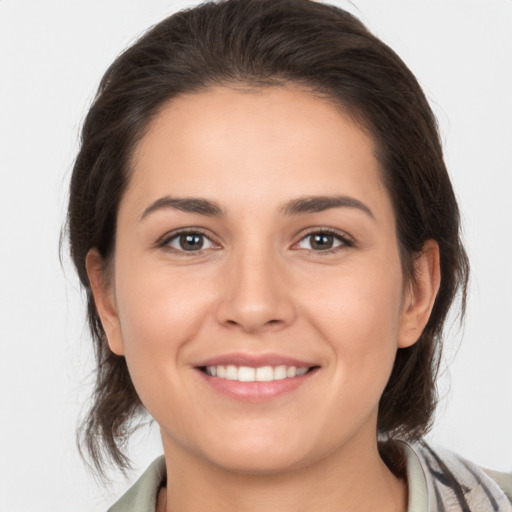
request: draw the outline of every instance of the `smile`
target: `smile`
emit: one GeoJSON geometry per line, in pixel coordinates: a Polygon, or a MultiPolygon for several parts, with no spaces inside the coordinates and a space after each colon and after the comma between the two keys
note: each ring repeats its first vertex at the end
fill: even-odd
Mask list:
{"type": "Polygon", "coordinates": [[[287,379],[304,375],[312,368],[306,367],[287,366],[287,365],[253,367],[229,365],[204,366],[204,372],[210,376],[228,380],[243,382],[269,382],[287,379]]]}
{"type": "Polygon", "coordinates": [[[298,389],[308,380],[318,373],[320,366],[312,361],[301,360],[277,354],[254,354],[232,353],[211,358],[193,366],[206,384],[212,389],[220,394],[235,400],[252,403],[260,403],[268,401],[298,389]]]}

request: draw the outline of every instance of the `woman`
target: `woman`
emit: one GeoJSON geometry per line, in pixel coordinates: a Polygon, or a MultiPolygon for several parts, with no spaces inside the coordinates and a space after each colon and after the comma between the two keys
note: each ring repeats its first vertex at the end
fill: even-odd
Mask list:
{"type": "Polygon", "coordinates": [[[461,292],[463,310],[468,270],[466,255],[459,238],[459,212],[444,163],[434,118],[416,79],[397,56],[345,11],[307,0],[230,0],[216,4],[208,3],[162,21],[117,59],[107,72],[84,125],[81,148],[73,171],[69,208],[69,232],[72,257],[89,299],[89,321],[96,346],[98,369],[94,404],[84,427],[84,440],[99,470],[106,455],[123,468],[129,462],[122,450],[132,420],[146,409],[160,426],[165,454],[111,510],[254,510],[266,506],[276,510],[512,510],[503,489],[508,485],[504,476],[488,474],[452,454],[435,452],[421,440],[429,428],[435,405],[435,382],[443,323],[456,293],[461,292]]]}

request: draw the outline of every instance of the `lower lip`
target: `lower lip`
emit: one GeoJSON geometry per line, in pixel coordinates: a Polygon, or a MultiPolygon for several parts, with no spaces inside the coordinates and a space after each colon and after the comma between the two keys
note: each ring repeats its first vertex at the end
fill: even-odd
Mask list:
{"type": "Polygon", "coordinates": [[[317,370],[310,371],[301,376],[265,382],[243,382],[235,380],[231,380],[210,376],[199,370],[197,370],[205,381],[216,391],[227,396],[237,400],[254,403],[265,402],[295,390],[308,380],[317,370]]]}

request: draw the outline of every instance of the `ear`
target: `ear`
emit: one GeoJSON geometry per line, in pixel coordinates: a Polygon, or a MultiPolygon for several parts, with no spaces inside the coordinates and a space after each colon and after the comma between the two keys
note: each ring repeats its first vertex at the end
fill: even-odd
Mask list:
{"type": "Polygon", "coordinates": [[[87,253],[86,260],[86,268],[96,308],[106,335],[109,346],[112,352],[118,355],[124,355],[124,350],[121,333],[120,323],[118,317],[113,285],[111,281],[105,274],[105,269],[104,260],[94,247],[87,253]]]}
{"type": "Polygon", "coordinates": [[[398,347],[403,348],[408,347],[417,342],[429,319],[440,284],[441,277],[439,255],[439,247],[436,241],[428,239],[424,244],[420,253],[415,257],[414,264],[414,276],[409,284],[405,293],[402,314],[400,322],[398,341],[398,347]]]}

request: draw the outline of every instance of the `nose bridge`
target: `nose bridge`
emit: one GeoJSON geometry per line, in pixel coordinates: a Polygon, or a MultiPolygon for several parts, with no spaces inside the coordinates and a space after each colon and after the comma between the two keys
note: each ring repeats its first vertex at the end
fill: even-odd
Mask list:
{"type": "Polygon", "coordinates": [[[249,332],[253,332],[263,329],[281,327],[291,322],[294,315],[293,303],[286,289],[284,266],[273,246],[256,239],[234,247],[229,259],[219,309],[219,321],[226,325],[236,325],[249,332]]]}

